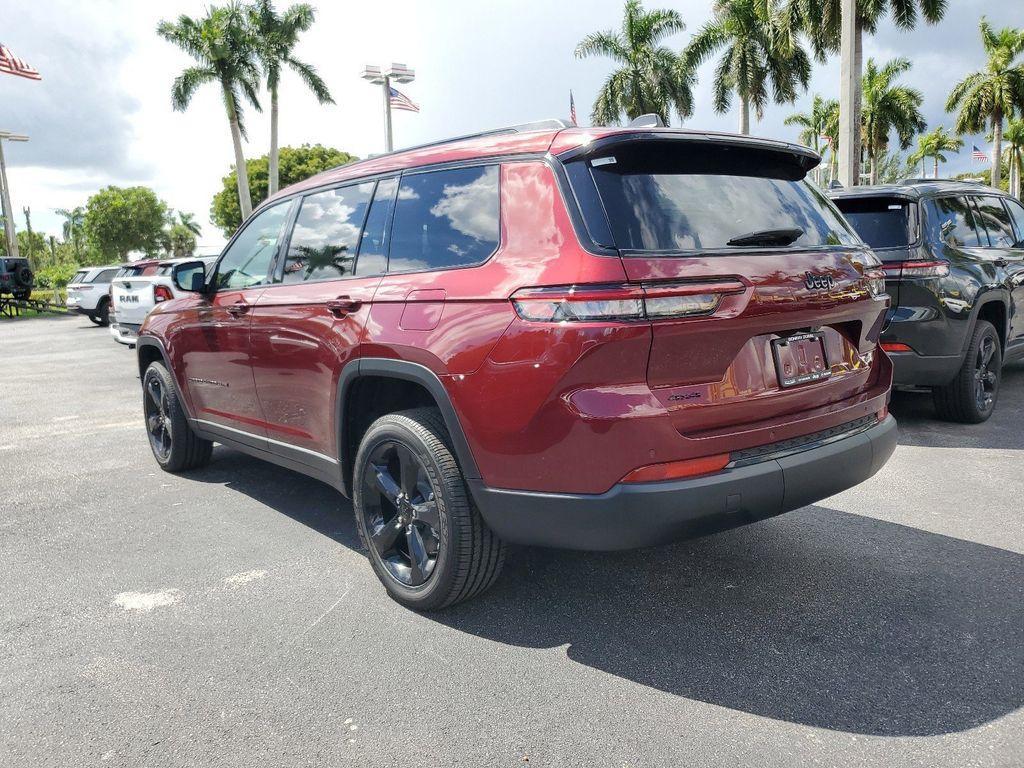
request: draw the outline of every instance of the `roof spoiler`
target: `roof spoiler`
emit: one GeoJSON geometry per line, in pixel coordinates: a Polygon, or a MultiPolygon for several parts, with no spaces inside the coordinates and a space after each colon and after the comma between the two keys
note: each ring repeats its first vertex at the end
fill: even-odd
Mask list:
{"type": "Polygon", "coordinates": [[[628,123],[627,127],[644,128],[654,128],[665,127],[665,124],[661,117],[655,113],[646,113],[635,118],[628,123]]]}

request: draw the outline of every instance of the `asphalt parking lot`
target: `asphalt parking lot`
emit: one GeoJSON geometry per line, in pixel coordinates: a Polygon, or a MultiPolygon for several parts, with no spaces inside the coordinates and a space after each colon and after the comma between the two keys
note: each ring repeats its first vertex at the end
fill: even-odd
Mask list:
{"type": "Polygon", "coordinates": [[[513,548],[497,586],[477,600],[439,614],[417,615],[389,601],[359,550],[349,502],[315,481],[218,446],[209,468],[178,477],[158,471],[145,438],[134,354],[83,317],[0,322],[0,766],[494,765],[1020,766],[1024,757],[1024,368],[1007,371],[997,413],[988,424],[971,427],[933,422],[927,395],[898,395],[891,409],[900,421],[901,443],[892,461],[872,480],[837,497],[755,526],[656,550],[603,555],[513,548]]]}

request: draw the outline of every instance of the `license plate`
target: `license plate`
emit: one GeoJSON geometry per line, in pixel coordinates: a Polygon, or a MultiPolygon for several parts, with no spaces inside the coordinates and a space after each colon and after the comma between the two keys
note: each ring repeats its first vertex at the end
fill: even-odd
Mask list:
{"type": "Polygon", "coordinates": [[[777,375],[780,387],[784,388],[825,379],[831,376],[831,370],[826,359],[822,333],[808,333],[781,338],[773,339],[771,343],[777,375]]]}

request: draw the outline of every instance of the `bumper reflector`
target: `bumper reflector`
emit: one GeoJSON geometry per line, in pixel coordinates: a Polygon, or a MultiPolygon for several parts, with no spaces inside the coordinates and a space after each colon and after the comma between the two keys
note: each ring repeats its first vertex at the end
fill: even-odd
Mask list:
{"type": "Polygon", "coordinates": [[[621,482],[628,483],[652,482],[695,477],[714,473],[723,470],[730,460],[729,454],[720,454],[692,459],[649,465],[635,469],[625,476],[621,482]]]}
{"type": "Polygon", "coordinates": [[[887,352],[913,352],[913,349],[907,344],[895,342],[884,342],[880,344],[882,349],[887,352]]]}

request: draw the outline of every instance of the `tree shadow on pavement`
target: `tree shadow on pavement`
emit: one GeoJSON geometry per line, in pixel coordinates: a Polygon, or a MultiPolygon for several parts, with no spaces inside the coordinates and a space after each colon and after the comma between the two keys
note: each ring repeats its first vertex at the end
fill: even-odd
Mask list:
{"type": "Polygon", "coordinates": [[[926,447],[1024,449],[1024,364],[1016,363],[1004,368],[996,409],[988,421],[977,425],[944,422],[937,418],[930,392],[894,391],[889,408],[899,424],[899,444],[926,447]]]}
{"type": "MultiPolygon", "coordinates": [[[[1013,552],[814,505],[761,524],[667,547],[620,553],[589,553],[511,547],[503,575],[492,590],[465,604],[425,616],[444,625],[503,644],[532,648],[566,648],[569,660],[672,694],[784,721],[853,733],[889,736],[922,736],[962,731],[991,721],[1024,706],[1024,556],[1013,552]]],[[[220,447],[210,468],[189,474],[198,480],[225,484],[355,550],[359,547],[349,503],[326,485],[220,447]]]]}

